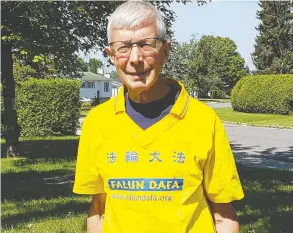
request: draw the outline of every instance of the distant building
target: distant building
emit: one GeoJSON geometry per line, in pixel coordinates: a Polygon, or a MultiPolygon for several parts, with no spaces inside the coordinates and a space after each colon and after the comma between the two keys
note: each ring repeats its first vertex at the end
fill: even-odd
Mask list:
{"type": "Polygon", "coordinates": [[[111,79],[107,77],[102,74],[97,74],[90,72],[82,72],[82,74],[83,74],[81,78],[82,82],[82,85],[80,89],[80,95],[81,97],[90,98],[110,98],[112,95],[112,88],[111,79]]]}
{"type": "Polygon", "coordinates": [[[118,94],[118,90],[122,85],[122,84],[119,79],[112,79],[110,78],[110,74],[104,74],[103,69],[98,69],[98,74],[97,74],[90,72],[82,72],[81,81],[82,81],[82,85],[80,89],[80,96],[83,97],[92,99],[93,98],[109,98],[118,94]]]}

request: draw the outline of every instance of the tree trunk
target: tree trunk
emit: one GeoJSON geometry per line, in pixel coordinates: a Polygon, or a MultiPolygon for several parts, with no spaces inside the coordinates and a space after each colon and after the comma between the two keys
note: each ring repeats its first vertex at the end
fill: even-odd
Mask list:
{"type": "Polygon", "coordinates": [[[8,157],[15,157],[18,155],[17,146],[19,139],[20,129],[17,123],[16,103],[15,96],[15,84],[13,74],[13,69],[12,48],[11,43],[6,41],[1,40],[1,67],[2,79],[3,91],[4,109],[3,124],[5,128],[5,136],[7,148],[6,155],[8,157]]]}

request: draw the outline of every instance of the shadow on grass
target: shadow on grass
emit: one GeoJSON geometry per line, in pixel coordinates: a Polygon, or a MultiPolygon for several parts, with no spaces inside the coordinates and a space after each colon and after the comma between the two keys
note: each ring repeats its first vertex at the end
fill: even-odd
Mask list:
{"type": "Polygon", "coordinates": [[[77,203],[72,201],[72,202],[61,204],[56,205],[56,207],[51,209],[47,211],[44,211],[44,208],[40,207],[40,210],[28,211],[25,213],[17,214],[13,215],[5,216],[1,218],[2,225],[2,229],[9,229],[14,226],[20,227],[27,224],[27,222],[29,222],[33,219],[46,219],[49,217],[65,218],[80,214],[84,214],[86,219],[86,214],[89,208],[89,202],[81,202],[77,203]]]}
{"type": "MultiPolygon", "coordinates": [[[[293,172],[287,171],[282,171],[267,169],[246,168],[240,165],[238,168],[239,174],[241,178],[245,194],[245,198],[242,200],[234,203],[235,209],[243,213],[239,218],[240,225],[255,225],[258,221],[267,219],[268,223],[265,227],[266,231],[264,232],[277,233],[291,233],[293,228],[293,214],[292,210],[293,206],[293,197],[292,192],[293,178],[293,172]]],[[[251,228],[257,232],[259,232],[259,230],[251,228]]]]}
{"type": "MultiPolygon", "coordinates": [[[[55,137],[51,140],[41,139],[34,140],[30,139],[22,139],[18,146],[18,149],[22,158],[24,157],[27,159],[9,159],[10,172],[5,173],[1,175],[1,181],[2,190],[1,194],[2,210],[2,216],[1,221],[3,229],[8,229],[14,226],[20,226],[34,219],[45,218],[54,216],[61,217],[66,217],[70,212],[75,215],[79,213],[85,213],[88,211],[89,203],[76,200],[77,196],[72,193],[74,174],[74,168],[71,168],[71,163],[73,166],[77,155],[78,143],[78,137],[73,137],[69,139],[55,137]],[[33,205],[41,199],[44,199],[53,205],[57,201],[58,203],[55,207],[48,210],[40,204],[40,208],[38,210],[28,207],[21,207],[26,209],[24,214],[18,211],[14,214],[5,213],[5,205],[13,204],[13,206],[20,202],[24,202],[33,205]],[[39,171],[34,170],[22,171],[22,167],[38,165],[39,171]],[[47,169],[45,164],[51,164],[47,166],[52,166],[52,171],[47,169]],[[63,164],[69,164],[70,167],[62,169],[63,164]],[[68,202],[69,197],[73,201],[68,202]],[[58,201],[61,197],[60,203],[58,201]],[[61,201],[65,199],[68,201],[61,201]]],[[[6,150],[6,146],[4,142],[1,147],[2,156],[6,150]]]]}
{"type": "MultiPolygon", "coordinates": [[[[49,172],[45,165],[50,164],[62,165],[63,162],[71,162],[76,159],[78,146],[78,137],[73,137],[74,139],[69,140],[64,137],[55,137],[50,140],[28,140],[22,139],[18,146],[21,156],[27,158],[24,160],[11,159],[11,170],[14,171],[13,167],[17,168],[21,172],[11,172],[2,174],[2,199],[11,200],[29,199],[42,197],[49,198],[72,193],[72,186],[74,173],[74,169],[68,168],[62,170],[62,166],[57,167],[49,172]],[[27,166],[36,164],[42,166],[40,171],[22,171],[27,166]]],[[[1,149],[2,155],[6,148],[6,145],[2,144],[1,149]]]]}
{"type": "Polygon", "coordinates": [[[33,199],[46,198],[46,199],[64,196],[72,195],[72,190],[73,184],[74,174],[68,174],[68,170],[56,170],[54,171],[42,171],[44,172],[31,171],[14,173],[10,173],[2,174],[2,187],[1,199],[8,201],[19,201],[23,200],[28,201],[33,199]]]}
{"type": "Polygon", "coordinates": [[[49,217],[55,217],[62,218],[71,213],[75,215],[82,213],[86,216],[89,206],[89,201],[82,202],[79,198],[77,201],[77,195],[73,194],[72,190],[73,186],[74,174],[68,174],[68,170],[56,170],[52,171],[42,171],[44,172],[31,171],[15,173],[11,172],[10,173],[2,174],[2,190],[1,201],[3,205],[2,208],[2,225],[3,229],[8,229],[14,226],[20,227],[33,219],[45,219],[49,217]],[[25,213],[17,211],[17,214],[8,214],[9,210],[5,207],[5,203],[13,203],[14,208],[25,208],[25,213]],[[24,203],[25,201],[26,205],[20,204],[19,203],[24,203]]]}
{"type": "MultiPolygon", "coordinates": [[[[66,140],[62,140],[62,138],[58,140],[56,136],[53,140],[30,140],[32,139],[25,140],[25,139],[21,141],[18,145],[18,149],[20,153],[21,156],[24,157],[31,159],[36,158],[47,158],[51,159],[66,158],[75,158],[77,154],[78,142],[78,137],[75,138],[77,139],[66,140]]],[[[6,146],[5,142],[1,147],[1,155],[5,157],[6,146]]]]}

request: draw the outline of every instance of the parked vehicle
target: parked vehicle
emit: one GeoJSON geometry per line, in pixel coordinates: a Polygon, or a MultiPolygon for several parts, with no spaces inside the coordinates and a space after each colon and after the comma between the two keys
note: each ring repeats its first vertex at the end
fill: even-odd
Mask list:
{"type": "Polygon", "coordinates": [[[83,102],[87,102],[91,103],[92,101],[93,100],[83,97],[81,97],[80,101],[83,102]]]}

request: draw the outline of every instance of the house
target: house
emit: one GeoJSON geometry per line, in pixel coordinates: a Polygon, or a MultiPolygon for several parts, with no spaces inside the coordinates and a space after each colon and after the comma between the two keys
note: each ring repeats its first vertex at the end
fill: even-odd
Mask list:
{"type": "Polygon", "coordinates": [[[90,98],[110,98],[112,95],[112,86],[110,77],[108,77],[104,75],[99,73],[97,74],[90,72],[84,72],[80,73],[82,74],[81,81],[82,79],[82,85],[80,89],[80,95],[81,97],[90,98]]]}
{"type": "Polygon", "coordinates": [[[91,99],[94,98],[104,99],[105,98],[109,98],[118,94],[118,90],[122,85],[119,79],[110,79],[110,74],[104,74],[102,70],[99,69],[97,74],[90,72],[83,72],[81,73],[81,77],[82,85],[80,89],[80,96],[83,97],[91,99]]]}

